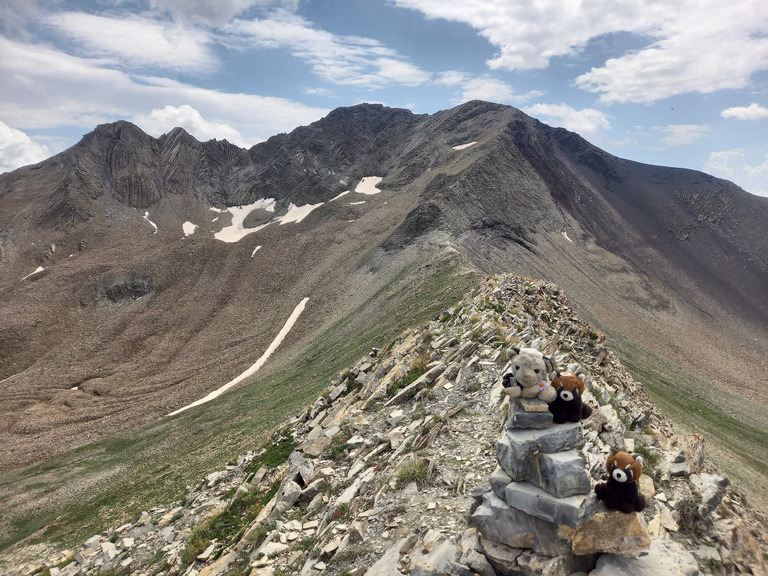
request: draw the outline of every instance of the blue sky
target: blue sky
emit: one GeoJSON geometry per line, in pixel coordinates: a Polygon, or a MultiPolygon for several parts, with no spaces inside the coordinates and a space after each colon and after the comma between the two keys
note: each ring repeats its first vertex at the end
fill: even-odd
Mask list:
{"type": "Polygon", "coordinates": [[[433,113],[475,98],[513,105],[550,125],[568,128],[616,156],[648,163],[698,169],[732,180],[751,193],[768,196],[768,1],[751,0],[385,0],[0,0],[0,172],[37,162],[72,145],[98,124],[126,118],[156,137],[180,125],[200,140],[225,139],[247,148],[273,135],[317,120],[336,107],[372,101],[421,113],[433,113]]]}

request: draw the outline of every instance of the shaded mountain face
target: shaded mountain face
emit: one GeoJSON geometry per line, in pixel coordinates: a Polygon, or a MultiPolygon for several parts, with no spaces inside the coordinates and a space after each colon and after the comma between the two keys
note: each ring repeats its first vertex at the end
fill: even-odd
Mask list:
{"type": "Polygon", "coordinates": [[[638,164],[610,156],[569,131],[551,128],[508,106],[474,102],[428,116],[369,104],[335,110],[324,119],[245,150],[223,141],[198,142],[179,127],[156,140],[126,121],[100,126],[74,147],[39,164],[0,175],[0,439],[0,471],[42,460],[73,446],[160,418],[234,379],[261,356],[300,300],[309,298],[304,312],[264,370],[278,369],[330,325],[373,298],[393,278],[412,273],[416,282],[422,266],[446,258],[483,273],[509,272],[556,281],[586,317],[652,355],[676,364],[733,396],[765,403],[751,371],[763,368],[768,352],[768,238],[762,230],[768,218],[768,200],[750,195],[730,183],[699,172],[638,164]]]}

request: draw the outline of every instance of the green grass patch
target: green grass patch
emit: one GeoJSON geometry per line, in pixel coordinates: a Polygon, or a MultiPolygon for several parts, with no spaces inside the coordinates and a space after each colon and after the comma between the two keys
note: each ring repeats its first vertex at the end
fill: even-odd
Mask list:
{"type": "Polygon", "coordinates": [[[325,450],[323,456],[328,459],[333,460],[339,460],[344,457],[348,448],[347,442],[352,436],[347,432],[342,431],[334,435],[329,446],[325,450]]]}
{"type": "Polygon", "coordinates": [[[280,486],[280,482],[276,481],[265,491],[255,491],[244,493],[234,499],[230,505],[221,513],[205,521],[194,529],[185,548],[180,556],[182,563],[186,565],[192,561],[210,545],[214,539],[225,547],[235,542],[241,537],[243,532],[253,521],[266,504],[273,498],[280,486]]]}
{"type": "Polygon", "coordinates": [[[292,433],[289,432],[284,436],[279,437],[269,442],[263,454],[253,460],[249,465],[246,471],[250,473],[257,471],[263,466],[274,468],[287,461],[290,455],[296,447],[297,443],[294,439],[292,433]]]}
{"type": "Polygon", "coordinates": [[[429,361],[429,357],[426,353],[421,353],[412,362],[406,375],[392,383],[387,390],[387,394],[389,398],[396,396],[397,392],[406,387],[415,381],[420,377],[427,372],[427,365],[429,361]]]}
{"type": "Polygon", "coordinates": [[[412,482],[416,482],[421,487],[428,485],[430,480],[429,475],[429,464],[425,458],[416,457],[403,463],[398,469],[396,475],[396,488],[399,489],[412,482]]]}

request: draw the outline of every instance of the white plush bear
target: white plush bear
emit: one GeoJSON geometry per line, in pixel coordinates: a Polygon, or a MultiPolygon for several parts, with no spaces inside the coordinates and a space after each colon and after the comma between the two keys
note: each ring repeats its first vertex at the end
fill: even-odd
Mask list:
{"type": "Polygon", "coordinates": [[[548,403],[553,402],[558,395],[549,382],[549,374],[555,371],[554,360],[550,357],[545,356],[538,350],[531,348],[521,348],[513,347],[508,350],[511,357],[511,371],[503,375],[503,383],[506,393],[513,398],[538,398],[548,403]]]}

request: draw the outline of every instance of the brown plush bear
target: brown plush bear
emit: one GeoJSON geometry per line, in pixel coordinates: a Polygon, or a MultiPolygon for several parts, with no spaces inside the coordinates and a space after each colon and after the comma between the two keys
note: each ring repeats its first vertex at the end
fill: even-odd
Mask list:
{"type": "Polygon", "coordinates": [[[600,483],[595,486],[595,492],[597,496],[609,509],[618,510],[624,513],[641,512],[645,509],[645,498],[638,492],[637,480],[641,477],[643,460],[641,455],[620,451],[607,458],[606,465],[608,473],[608,482],[600,483]]]}
{"type": "Polygon", "coordinates": [[[553,422],[560,424],[567,422],[578,422],[582,419],[588,418],[592,413],[592,408],[581,400],[585,389],[585,376],[582,372],[579,376],[572,371],[559,372],[550,385],[555,389],[557,396],[549,405],[549,409],[553,416],[553,422]]]}

